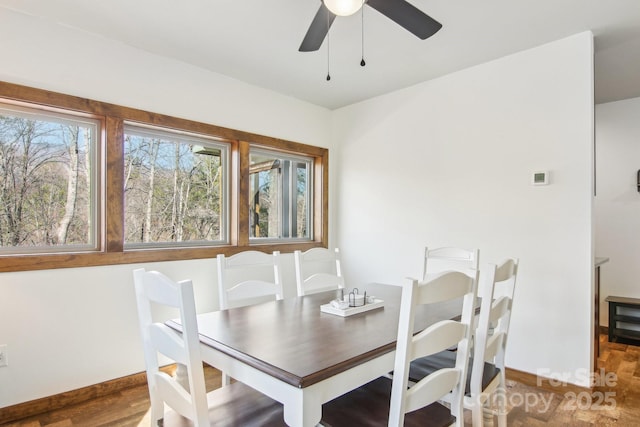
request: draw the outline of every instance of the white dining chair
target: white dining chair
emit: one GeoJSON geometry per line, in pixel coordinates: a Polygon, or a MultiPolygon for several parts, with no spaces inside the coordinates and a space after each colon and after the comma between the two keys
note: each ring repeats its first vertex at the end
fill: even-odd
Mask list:
{"type": "MultiPolygon", "coordinates": [[[[226,258],[224,254],[217,255],[217,268],[220,310],[249,305],[274,299],[279,300],[283,299],[283,289],[280,262],[280,254],[277,250],[271,254],[264,253],[259,251],[244,251],[226,258]]],[[[222,384],[226,386],[231,382],[230,377],[223,371],[222,376],[222,384]]]]}
{"type": "Polygon", "coordinates": [[[133,271],[140,329],[143,345],[151,407],[151,425],[178,426],[260,426],[268,425],[285,426],[282,405],[242,383],[235,383],[206,393],[202,360],[200,354],[199,339],[192,282],[187,280],[176,283],[158,272],[139,269],[133,271]],[[177,379],[160,370],[159,354],[186,367],[188,382],[185,388],[177,379]],[[164,322],[154,321],[153,316],[158,310],[155,306],[163,306],[166,313],[178,311],[184,331],[179,333],[165,325],[164,322]]]}
{"type": "MultiPolygon", "coordinates": [[[[481,427],[486,422],[493,422],[493,417],[497,415],[499,427],[506,427],[506,419],[507,413],[505,405],[506,396],[505,367],[504,361],[512,307],[519,262],[517,259],[507,259],[498,266],[489,263],[483,270],[483,278],[479,290],[481,301],[480,312],[473,335],[474,345],[469,371],[467,375],[464,407],[472,411],[473,427],[481,427]],[[491,409],[491,403],[495,403],[496,409],[491,409]]],[[[412,362],[409,377],[411,381],[418,381],[436,370],[453,366],[457,358],[450,350],[427,357],[418,359],[412,362]]]]}
{"type": "Polygon", "coordinates": [[[454,425],[462,427],[464,423],[462,402],[470,347],[471,327],[475,303],[477,282],[461,272],[449,271],[434,275],[429,281],[422,283],[415,280],[403,287],[401,301],[393,378],[383,376],[323,405],[322,424],[330,426],[388,426],[393,427],[406,426],[437,427],[454,425]],[[435,304],[463,298],[460,321],[443,320],[414,335],[414,319],[418,306],[425,304],[435,304]],[[410,363],[413,359],[440,352],[452,346],[457,346],[455,365],[434,372],[409,387],[408,375],[410,363]],[[438,403],[438,399],[452,393],[450,408],[438,403]]]}
{"type": "Polygon", "coordinates": [[[453,270],[463,272],[469,276],[478,280],[479,270],[479,249],[467,249],[455,247],[445,247],[433,248],[425,247],[423,259],[423,269],[422,280],[426,280],[429,274],[434,274],[442,271],[453,270]]]}
{"type": "Polygon", "coordinates": [[[280,254],[277,250],[271,254],[255,251],[244,251],[229,257],[219,254],[217,258],[217,267],[220,310],[224,309],[248,305],[267,299],[275,299],[279,300],[283,298],[283,289],[280,262],[280,254]]]}
{"type": "MultiPolygon", "coordinates": [[[[480,273],[479,266],[479,248],[470,249],[455,247],[441,247],[433,248],[425,247],[423,255],[423,267],[422,280],[424,281],[433,275],[445,271],[458,271],[463,273],[474,279],[478,283],[480,273]]],[[[474,324],[477,324],[477,315],[474,319],[474,324]]]]}
{"type": "Polygon", "coordinates": [[[297,289],[298,296],[301,296],[336,289],[340,289],[344,288],[344,279],[342,274],[340,254],[338,247],[333,250],[325,248],[313,248],[303,252],[298,250],[294,251],[294,258],[297,289]]]}

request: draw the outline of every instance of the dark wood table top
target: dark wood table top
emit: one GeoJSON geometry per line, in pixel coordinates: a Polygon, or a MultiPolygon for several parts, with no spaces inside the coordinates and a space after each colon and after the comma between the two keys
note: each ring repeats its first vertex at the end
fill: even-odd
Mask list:
{"type": "Polygon", "coordinates": [[[635,305],[640,305],[640,298],[623,297],[617,296],[609,296],[605,298],[605,302],[610,302],[622,304],[635,305]]]}
{"type": "MultiPolygon", "coordinates": [[[[268,374],[297,387],[309,386],[395,349],[398,325],[401,287],[388,285],[370,284],[360,289],[361,294],[366,290],[368,294],[384,300],[384,307],[347,317],[343,317],[321,312],[320,305],[330,302],[338,294],[334,291],[197,315],[201,342],[268,374]]],[[[462,300],[448,303],[422,307],[416,318],[415,327],[416,332],[440,320],[452,318],[460,315],[462,300]]],[[[180,331],[181,325],[175,321],[169,321],[167,325],[180,331]]]]}

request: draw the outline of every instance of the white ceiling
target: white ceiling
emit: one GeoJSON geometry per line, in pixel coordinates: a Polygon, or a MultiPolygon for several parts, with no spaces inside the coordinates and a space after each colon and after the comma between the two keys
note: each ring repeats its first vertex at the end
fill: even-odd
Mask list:
{"type": "Polygon", "coordinates": [[[361,14],[336,18],[330,33],[330,81],[326,81],[327,67],[327,41],[318,52],[300,53],[298,48],[320,4],[319,0],[0,0],[0,12],[18,12],[97,34],[160,55],[173,58],[265,88],[332,109],[353,103],[587,30],[592,30],[596,37],[595,74],[597,103],[640,96],[640,0],[408,0],[414,5],[443,24],[443,29],[428,40],[421,40],[369,7],[364,9],[366,67],[360,67],[361,51],[361,14]]]}

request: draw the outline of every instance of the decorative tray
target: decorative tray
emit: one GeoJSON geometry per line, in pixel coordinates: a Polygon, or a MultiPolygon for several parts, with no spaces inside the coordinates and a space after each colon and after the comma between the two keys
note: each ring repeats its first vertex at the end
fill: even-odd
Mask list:
{"type": "Polygon", "coordinates": [[[321,312],[340,316],[345,317],[375,309],[380,308],[384,306],[384,300],[378,299],[374,299],[373,303],[367,303],[363,305],[354,307],[349,307],[342,309],[334,307],[331,303],[328,303],[320,306],[321,312]]]}

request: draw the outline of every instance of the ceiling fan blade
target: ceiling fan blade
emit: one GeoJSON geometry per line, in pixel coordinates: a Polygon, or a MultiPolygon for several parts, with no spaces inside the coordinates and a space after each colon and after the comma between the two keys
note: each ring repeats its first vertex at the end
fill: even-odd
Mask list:
{"type": "Polygon", "coordinates": [[[327,9],[323,3],[322,3],[311,24],[300,46],[299,51],[302,52],[316,51],[320,48],[336,16],[327,9]]]}
{"type": "Polygon", "coordinates": [[[436,33],[443,26],[441,24],[405,0],[367,0],[367,4],[379,12],[395,22],[421,39],[425,39],[436,33]]]}

